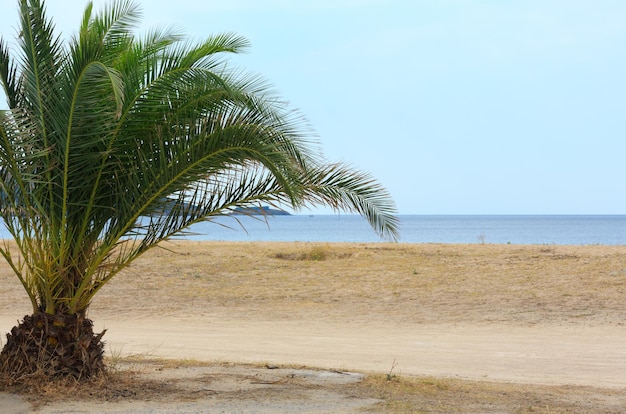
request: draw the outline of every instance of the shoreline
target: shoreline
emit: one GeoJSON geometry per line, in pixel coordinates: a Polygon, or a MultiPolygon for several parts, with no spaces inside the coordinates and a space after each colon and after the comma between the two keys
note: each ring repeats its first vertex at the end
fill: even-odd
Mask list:
{"type": "MultiPolygon", "coordinates": [[[[626,216],[616,215],[492,215],[399,215],[400,244],[427,243],[474,244],[557,245],[626,245],[626,216]]],[[[363,218],[357,215],[292,215],[262,218],[245,216],[225,216],[216,218],[213,222],[199,222],[190,227],[190,233],[178,240],[205,241],[286,242],[303,241],[324,243],[328,242],[385,243],[384,239],[379,238],[363,218]]],[[[10,237],[9,233],[0,231],[0,237],[10,237]]]]}

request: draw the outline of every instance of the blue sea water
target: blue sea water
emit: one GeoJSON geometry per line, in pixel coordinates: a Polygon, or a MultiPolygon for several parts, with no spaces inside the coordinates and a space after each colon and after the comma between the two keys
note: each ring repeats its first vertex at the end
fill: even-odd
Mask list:
{"type": "MultiPolygon", "coordinates": [[[[510,244],[626,245],[626,215],[400,215],[400,243],[473,243],[510,244]]],[[[212,222],[203,222],[190,227],[189,233],[177,238],[190,240],[241,241],[291,241],[314,242],[383,242],[362,217],[355,215],[290,215],[286,216],[254,217],[244,216],[222,217],[212,222]]],[[[0,238],[11,237],[5,229],[0,229],[0,238]]]]}
{"type": "MultiPolygon", "coordinates": [[[[527,244],[557,244],[580,245],[596,244],[609,245],[626,245],[626,216],[621,215],[428,215],[400,215],[400,243],[458,243],[527,244]]],[[[237,216],[238,223],[234,217],[224,217],[214,222],[200,223],[191,227],[192,235],[185,235],[186,240],[259,241],[351,242],[383,242],[362,217],[354,215],[292,215],[269,217],[265,220],[257,217],[237,216]]]]}

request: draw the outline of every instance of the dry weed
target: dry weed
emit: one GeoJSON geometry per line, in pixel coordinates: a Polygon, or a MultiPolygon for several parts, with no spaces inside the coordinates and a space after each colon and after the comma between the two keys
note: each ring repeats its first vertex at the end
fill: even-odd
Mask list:
{"type": "Polygon", "coordinates": [[[339,251],[339,249],[334,249],[328,244],[323,245],[314,245],[304,250],[292,251],[291,250],[278,252],[272,254],[268,257],[276,259],[302,261],[322,261],[332,259],[340,259],[350,257],[352,253],[343,251],[339,251]]]}

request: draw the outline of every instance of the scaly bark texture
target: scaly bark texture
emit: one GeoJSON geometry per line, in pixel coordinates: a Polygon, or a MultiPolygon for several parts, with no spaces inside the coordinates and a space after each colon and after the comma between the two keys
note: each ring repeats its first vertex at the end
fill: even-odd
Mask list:
{"type": "Polygon", "coordinates": [[[104,344],[101,339],[105,332],[94,334],[92,321],[83,315],[51,315],[42,312],[25,316],[23,321],[19,325],[12,328],[11,332],[7,334],[7,341],[0,355],[0,373],[9,378],[18,381],[30,376],[41,376],[45,378],[72,377],[77,379],[86,378],[104,372],[105,368],[103,359],[104,349],[104,344]]]}

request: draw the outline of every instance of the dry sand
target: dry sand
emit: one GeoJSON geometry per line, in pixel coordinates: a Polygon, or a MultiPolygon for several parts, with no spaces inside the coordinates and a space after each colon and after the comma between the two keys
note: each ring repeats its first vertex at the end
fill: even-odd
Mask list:
{"type": "MultiPolygon", "coordinates": [[[[529,392],[526,400],[501,395],[495,411],[487,411],[486,406],[458,408],[458,412],[510,412],[516,407],[537,410],[534,390],[558,387],[561,404],[554,407],[584,408],[587,412],[626,412],[626,246],[565,246],[249,243],[177,242],[148,253],[104,288],[91,307],[90,315],[99,329],[105,329],[110,356],[228,362],[232,364],[165,366],[146,361],[137,372],[145,377],[158,372],[161,383],[176,381],[176,375],[186,378],[189,386],[211,375],[210,391],[170,402],[135,396],[106,403],[97,400],[65,399],[40,406],[40,412],[154,412],[157,407],[163,412],[356,412],[364,409],[402,412],[421,408],[411,403],[395,407],[380,390],[369,394],[344,386],[346,380],[359,382],[358,372],[387,376],[450,378],[472,384],[498,383],[501,389],[529,392]],[[289,366],[283,370],[269,370],[263,366],[289,366]],[[280,385],[272,395],[267,384],[280,385]],[[324,370],[294,369],[302,366],[320,368],[324,370]],[[228,388],[226,378],[236,378],[228,388]]],[[[0,332],[8,331],[29,309],[25,295],[6,267],[0,267],[0,332]]],[[[435,406],[427,406],[428,412],[448,412],[451,405],[438,411],[435,406]]],[[[4,395],[3,405],[19,397],[4,395]]],[[[25,405],[14,401],[15,412],[25,405]]]]}

